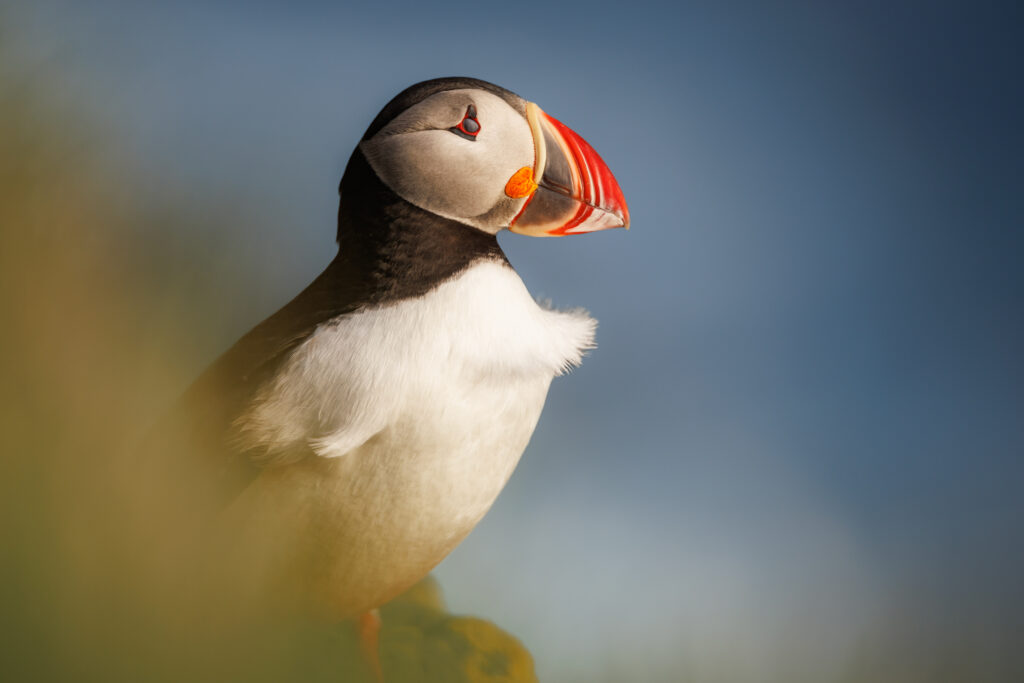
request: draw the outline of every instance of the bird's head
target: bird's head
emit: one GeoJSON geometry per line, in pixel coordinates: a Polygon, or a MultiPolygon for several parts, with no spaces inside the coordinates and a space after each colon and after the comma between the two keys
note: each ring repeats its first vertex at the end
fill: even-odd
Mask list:
{"type": "Polygon", "coordinates": [[[368,129],[358,148],[382,183],[402,199],[424,210],[492,234],[506,228],[515,232],[537,236],[556,236],[629,226],[629,214],[621,189],[605,163],[587,142],[568,127],[510,91],[486,82],[467,78],[445,78],[423,82],[407,88],[383,108],[368,129]]]}

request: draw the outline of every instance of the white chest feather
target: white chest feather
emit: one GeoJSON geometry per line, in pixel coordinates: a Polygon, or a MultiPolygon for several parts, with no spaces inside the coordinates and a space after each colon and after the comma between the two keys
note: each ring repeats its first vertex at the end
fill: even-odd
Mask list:
{"type": "Polygon", "coordinates": [[[501,419],[516,419],[520,408],[539,411],[550,379],[580,362],[584,352],[592,346],[596,322],[581,310],[560,312],[541,307],[531,297],[518,275],[506,265],[491,261],[479,263],[420,298],[357,312],[323,325],[295,351],[274,380],[265,387],[239,425],[245,444],[262,450],[272,462],[287,461],[310,446],[318,456],[341,457],[390,427],[405,425],[413,439],[427,441],[488,430],[499,436],[516,425],[501,425],[501,419]],[[537,397],[537,382],[544,386],[537,397]]]}
{"type": "Polygon", "coordinates": [[[482,262],[418,299],[356,312],[324,325],[300,346],[238,424],[246,445],[262,448],[270,465],[235,504],[235,518],[255,535],[267,558],[288,563],[314,601],[325,601],[339,615],[354,615],[383,603],[427,573],[473,528],[499,494],[527,444],[538,420],[551,379],[579,362],[585,350],[592,346],[595,323],[584,311],[557,312],[537,305],[513,270],[495,262],[482,262]]]}

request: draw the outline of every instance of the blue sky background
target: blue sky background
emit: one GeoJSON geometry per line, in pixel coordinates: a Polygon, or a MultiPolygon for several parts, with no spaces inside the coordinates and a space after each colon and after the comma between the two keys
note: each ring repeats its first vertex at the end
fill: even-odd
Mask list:
{"type": "Polygon", "coordinates": [[[196,332],[195,347],[209,359],[299,290],[333,257],[337,184],[351,150],[378,109],[404,86],[434,76],[469,75],[496,82],[535,102],[584,136],[611,165],[630,205],[633,229],[555,241],[504,235],[501,243],[532,292],[562,306],[587,306],[600,321],[597,348],[578,371],[554,384],[538,430],[517,472],[487,519],[436,572],[454,610],[484,616],[519,635],[535,655],[542,680],[841,680],[875,661],[899,661],[917,674],[962,656],[980,658],[994,680],[1019,670],[1024,622],[1024,182],[1019,5],[975,3],[627,3],[614,8],[579,2],[470,5],[230,2],[37,2],[2,8],[17,32],[12,69],[61,70],[64,96],[104,125],[109,163],[133,169],[131,194],[156,203],[175,196],[228,206],[242,219],[211,235],[182,224],[173,239],[211,244],[224,286],[208,295],[220,325],[196,332]]]}

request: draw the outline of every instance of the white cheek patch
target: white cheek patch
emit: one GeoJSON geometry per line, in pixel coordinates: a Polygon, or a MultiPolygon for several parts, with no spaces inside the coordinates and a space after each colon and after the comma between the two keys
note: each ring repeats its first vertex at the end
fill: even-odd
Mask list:
{"type": "MultiPolygon", "coordinates": [[[[484,91],[474,90],[456,90],[440,93],[407,110],[360,147],[380,179],[406,201],[431,212],[477,227],[483,227],[475,219],[493,210],[496,205],[506,199],[504,189],[509,178],[523,166],[532,166],[534,161],[533,138],[527,121],[503,99],[484,91]],[[448,130],[461,120],[469,104],[475,105],[481,129],[475,140],[468,140],[448,130]]],[[[496,216],[495,220],[508,222],[515,213],[513,209],[508,217],[496,216]]]]}
{"type": "Polygon", "coordinates": [[[483,214],[497,202],[502,192],[503,183],[496,188],[490,177],[494,162],[474,149],[481,142],[465,140],[446,130],[426,130],[392,136],[363,143],[363,150],[378,176],[401,197],[419,207],[450,218],[461,219],[483,214]]]}

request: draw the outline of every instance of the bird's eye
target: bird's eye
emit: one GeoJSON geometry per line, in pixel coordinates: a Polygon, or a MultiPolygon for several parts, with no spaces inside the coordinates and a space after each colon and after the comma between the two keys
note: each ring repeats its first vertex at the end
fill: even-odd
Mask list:
{"type": "Polygon", "coordinates": [[[470,141],[474,141],[481,130],[481,126],[477,118],[477,112],[474,105],[469,105],[463,118],[458,125],[448,129],[452,132],[470,141]]]}

